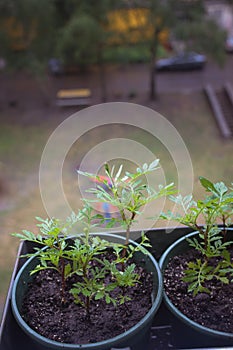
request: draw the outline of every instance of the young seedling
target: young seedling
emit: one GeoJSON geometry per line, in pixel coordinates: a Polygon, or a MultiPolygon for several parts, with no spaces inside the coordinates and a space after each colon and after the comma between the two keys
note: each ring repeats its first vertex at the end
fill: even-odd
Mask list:
{"type": "Polygon", "coordinates": [[[219,218],[221,225],[221,231],[224,237],[224,242],[226,239],[226,229],[232,224],[233,204],[233,193],[232,188],[228,188],[223,182],[219,182],[215,184],[205,178],[201,177],[200,178],[200,182],[207,192],[211,194],[210,199],[211,199],[215,202],[216,208],[217,218],[216,222],[219,218]]]}
{"type": "MultiPolygon", "coordinates": [[[[144,206],[148,203],[162,196],[173,193],[173,184],[164,187],[159,185],[157,191],[150,188],[145,181],[145,175],[158,169],[159,160],[156,160],[149,165],[145,164],[134,173],[126,172],[122,176],[122,165],[115,174],[114,166],[111,170],[109,165],[105,163],[105,171],[107,179],[97,175],[96,179],[101,183],[96,188],[92,188],[88,191],[97,196],[95,200],[84,200],[84,205],[77,215],[73,214],[63,223],[56,219],[45,219],[37,218],[40,234],[35,234],[26,230],[14,235],[18,238],[31,241],[40,246],[31,254],[26,254],[27,257],[36,255],[40,263],[34,268],[31,274],[47,269],[54,269],[61,275],[61,300],[64,305],[67,291],[68,279],[72,277],[73,284],[69,291],[73,296],[75,302],[85,308],[87,317],[90,317],[91,304],[93,300],[104,299],[106,303],[112,303],[116,305],[124,303],[128,300],[127,289],[140,282],[140,273],[136,273],[136,265],[131,261],[138,250],[148,254],[146,248],[150,246],[146,236],[142,233],[141,243],[137,245],[130,244],[130,232],[136,216],[140,215],[144,206]],[[108,223],[109,227],[117,222],[126,230],[125,244],[112,243],[90,233],[91,229],[104,219],[102,215],[96,213],[92,206],[92,201],[98,201],[111,204],[119,210],[120,218],[111,219],[108,223]],[[77,222],[84,225],[83,233],[71,238],[71,229],[77,222]],[[107,257],[110,252],[110,261],[107,257]]],[[[93,178],[93,174],[81,173],[87,176],[93,178]]]]}
{"type": "MultiPolygon", "coordinates": [[[[94,188],[89,189],[88,192],[94,194],[95,196],[94,202],[103,202],[109,204],[118,209],[119,218],[111,218],[107,223],[107,227],[113,227],[116,223],[121,225],[121,226],[125,232],[125,246],[128,246],[130,237],[131,228],[137,217],[142,214],[142,208],[150,202],[161,197],[174,193],[173,185],[172,183],[166,186],[159,185],[157,191],[149,186],[145,181],[146,175],[155,171],[159,168],[159,161],[157,158],[149,165],[145,163],[142,167],[138,167],[134,173],[126,172],[122,175],[123,168],[122,164],[116,172],[114,165],[111,169],[109,164],[107,162],[104,167],[106,178],[85,172],[79,171],[77,172],[80,174],[96,180],[99,184],[94,188]]],[[[123,256],[125,256],[126,250],[125,248],[123,251],[123,256]]]]}
{"type": "Polygon", "coordinates": [[[35,252],[23,256],[26,257],[37,256],[40,262],[35,268],[35,269],[31,271],[31,275],[45,269],[54,269],[60,274],[61,278],[61,290],[62,302],[66,301],[64,300],[65,291],[65,282],[70,274],[71,270],[70,264],[65,264],[65,257],[64,257],[67,246],[67,239],[69,231],[73,226],[76,223],[82,219],[81,214],[75,215],[73,212],[70,217],[68,217],[65,223],[64,223],[59,220],[54,218],[50,219],[43,219],[39,217],[35,217],[38,222],[37,226],[39,229],[39,233],[35,234],[32,232],[27,230],[23,230],[22,233],[13,233],[13,235],[23,240],[31,241],[35,243],[40,246],[35,248],[35,252]]]}
{"type": "MultiPolygon", "coordinates": [[[[136,264],[128,263],[127,268],[123,271],[119,271],[119,264],[127,262],[133,255],[136,251],[144,249],[139,245],[134,247],[130,245],[130,250],[128,255],[124,258],[120,257],[122,250],[126,248],[124,245],[107,241],[97,236],[89,234],[92,227],[92,221],[96,222],[100,216],[93,213],[93,209],[88,201],[85,199],[85,205],[82,211],[82,215],[85,220],[84,235],[82,235],[74,241],[74,244],[68,252],[70,258],[75,264],[75,269],[79,281],[75,283],[70,291],[74,297],[75,302],[85,308],[87,317],[90,318],[90,306],[92,300],[97,300],[104,299],[107,304],[111,303],[116,305],[125,303],[129,298],[125,292],[125,288],[134,286],[139,281],[140,277],[135,271],[136,264]],[[108,251],[112,257],[109,261],[104,254],[108,251]],[[114,293],[114,298],[112,295],[112,291],[119,291],[114,293]]],[[[145,236],[141,242],[146,245],[147,238],[145,236]]]]}
{"type": "Polygon", "coordinates": [[[74,296],[74,302],[85,308],[87,317],[90,318],[90,307],[92,300],[97,300],[104,299],[106,303],[121,304],[129,300],[127,294],[124,294],[125,288],[133,286],[139,281],[140,276],[135,271],[135,265],[130,262],[124,272],[120,271],[118,267],[122,261],[127,262],[139,248],[139,246],[131,247],[128,257],[124,259],[120,257],[120,253],[125,247],[124,245],[110,242],[90,233],[92,227],[97,225],[96,221],[100,216],[93,213],[93,209],[86,200],[84,206],[77,215],[73,214],[63,223],[56,219],[45,219],[37,218],[40,233],[36,235],[30,231],[24,230],[20,233],[12,234],[23,240],[27,240],[37,244],[40,248],[35,248],[35,252],[24,255],[25,257],[37,256],[39,263],[30,273],[33,274],[42,270],[51,269],[56,270],[61,277],[61,303],[65,304],[65,295],[68,278],[73,277],[75,281],[69,291],[74,296]],[[83,234],[70,238],[70,230],[76,222],[84,224],[83,234]],[[110,261],[106,258],[106,252],[111,254],[112,257],[110,261]],[[117,293],[112,294],[117,288],[117,293]],[[94,220],[95,224],[91,224],[94,220]]]}
{"type": "MultiPolygon", "coordinates": [[[[117,260],[110,261],[105,258],[100,259],[96,255],[91,259],[91,264],[87,265],[85,269],[79,271],[79,276],[80,278],[78,282],[74,284],[71,293],[73,294],[75,302],[81,305],[85,308],[87,317],[90,318],[90,306],[92,300],[97,300],[104,299],[107,304],[111,303],[115,306],[122,304],[129,300],[129,297],[124,292],[124,288],[134,286],[139,280],[139,275],[135,271],[135,264],[131,264],[126,268],[124,272],[118,270],[117,260]],[[113,298],[111,293],[117,289],[118,291],[113,298]],[[95,262],[99,262],[99,266],[95,266],[95,262]],[[107,279],[109,283],[105,283],[107,279]],[[122,289],[122,293],[118,292],[122,289]]],[[[97,248],[91,239],[89,242],[89,249],[97,248]]],[[[86,251],[87,255],[89,253],[87,249],[86,251]]],[[[113,250],[114,252],[114,248],[112,245],[113,250]]]]}
{"type": "Polygon", "coordinates": [[[160,217],[167,220],[175,220],[182,224],[191,228],[199,233],[199,239],[188,239],[189,244],[201,253],[202,259],[198,259],[194,262],[188,262],[188,268],[185,273],[184,281],[189,283],[189,291],[192,291],[195,295],[199,292],[210,292],[205,286],[205,281],[215,278],[219,280],[223,283],[229,283],[229,275],[233,275],[233,267],[227,247],[233,243],[226,240],[226,228],[232,223],[233,207],[233,193],[232,188],[228,188],[223,182],[213,183],[205,178],[200,177],[200,183],[208,193],[203,200],[194,201],[192,195],[184,196],[170,196],[171,200],[182,209],[183,214],[175,214],[170,211],[167,214],[163,213],[160,217]],[[213,266],[211,263],[211,258],[219,258],[217,265],[213,266]]]}
{"type": "Polygon", "coordinates": [[[85,204],[81,212],[82,218],[83,218],[82,222],[84,225],[84,234],[75,239],[73,244],[67,252],[66,258],[73,262],[73,269],[78,277],[78,282],[74,283],[74,284],[70,291],[74,297],[75,302],[85,308],[87,316],[90,317],[90,304],[92,299],[96,299],[105,298],[106,302],[116,302],[110,295],[111,288],[109,284],[106,288],[105,283],[106,276],[110,273],[108,267],[101,258],[101,255],[107,250],[113,247],[113,244],[97,236],[90,235],[90,231],[91,227],[96,226],[91,222],[97,219],[99,215],[92,215],[93,209],[85,199],[85,204]],[[98,263],[98,266],[95,264],[98,263]]]}

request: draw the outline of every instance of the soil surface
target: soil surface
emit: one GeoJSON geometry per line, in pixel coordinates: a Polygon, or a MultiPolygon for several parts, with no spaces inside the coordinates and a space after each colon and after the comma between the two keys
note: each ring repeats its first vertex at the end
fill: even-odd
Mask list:
{"type": "MultiPolygon", "coordinates": [[[[131,299],[124,304],[115,306],[112,304],[107,304],[103,299],[96,301],[92,300],[90,307],[90,316],[88,316],[84,308],[78,304],[74,303],[74,299],[72,295],[69,291],[75,281],[74,276],[67,282],[66,287],[65,303],[61,304],[61,292],[60,294],[61,280],[60,276],[56,271],[51,269],[43,270],[36,274],[33,283],[29,287],[27,295],[25,297],[23,305],[23,317],[29,326],[41,335],[54,341],[73,344],[85,344],[97,342],[112,338],[124,332],[132,327],[142,319],[151,307],[151,295],[153,287],[152,274],[146,272],[143,267],[136,266],[136,272],[140,274],[140,282],[133,287],[125,289],[125,293],[131,299]]],[[[114,290],[110,296],[114,296],[120,290],[114,290]]],[[[76,282],[79,277],[75,276],[76,282]]]]}
{"type": "MultiPolygon", "coordinates": [[[[184,272],[187,268],[187,261],[196,261],[196,259],[201,259],[200,253],[193,249],[181,255],[175,257],[170,260],[164,273],[164,287],[168,297],[177,308],[185,315],[192,320],[205,327],[224,332],[233,333],[233,283],[224,284],[215,278],[210,281],[205,281],[205,285],[211,293],[198,293],[195,297],[192,292],[188,292],[188,284],[182,281],[182,277],[184,277],[184,272]]],[[[233,255],[233,251],[231,247],[231,256],[233,255]]],[[[231,282],[232,276],[228,276],[231,282]]]]}

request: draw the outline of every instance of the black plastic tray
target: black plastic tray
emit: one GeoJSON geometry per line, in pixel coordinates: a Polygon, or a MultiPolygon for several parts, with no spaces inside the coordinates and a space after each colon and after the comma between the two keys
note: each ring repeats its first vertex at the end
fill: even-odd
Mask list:
{"type": "MultiPolygon", "coordinates": [[[[207,336],[185,326],[182,322],[178,320],[167,310],[166,306],[162,303],[151,327],[150,345],[148,349],[143,348],[142,350],[158,350],[181,349],[222,349],[233,349],[233,343],[225,343],[217,337],[215,338],[207,336]]],[[[16,322],[12,313],[10,300],[11,298],[11,290],[14,279],[18,271],[23,264],[25,260],[24,258],[18,259],[17,257],[13,272],[8,293],[6,300],[1,323],[0,334],[0,350],[16,350],[20,349],[25,350],[47,350],[46,348],[36,343],[23,332],[16,322]]],[[[156,229],[148,231],[147,234],[150,239],[152,245],[151,252],[157,260],[158,260],[165,249],[178,238],[190,232],[190,229],[184,228],[176,228],[170,233],[166,233],[165,229],[156,229]]],[[[29,242],[20,243],[18,255],[25,254],[33,251],[33,245],[29,242]]]]}

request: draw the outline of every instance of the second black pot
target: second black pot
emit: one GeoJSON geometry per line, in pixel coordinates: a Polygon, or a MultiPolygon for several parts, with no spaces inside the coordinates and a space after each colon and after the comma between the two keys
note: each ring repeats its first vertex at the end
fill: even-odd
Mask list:
{"type": "MultiPolygon", "coordinates": [[[[187,339],[187,334],[189,333],[193,337],[194,343],[193,345],[195,346],[195,338],[198,345],[197,333],[199,333],[203,340],[203,345],[208,346],[214,343],[217,347],[218,345],[225,346],[233,345],[233,333],[227,333],[219,331],[214,330],[201,325],[195,322],[182,313],[172,302],[164,289],[163,294],[163,300],[165,304],[168,309],[177,319],[183,323],[184,329],[184,333],[188,332],[187,333],[184,339],[187,339]]],[[[189,250],[190,246],[186,238],[198,238],[199,236],[197,231],[188,234],[180,238],[170,245],[162,255],[159,261],[159,265],[163,274],[169,261],[174,257],[189,250]]],[[[233,230],[228,228],[228,236],[233,237],[233,230]]]]}

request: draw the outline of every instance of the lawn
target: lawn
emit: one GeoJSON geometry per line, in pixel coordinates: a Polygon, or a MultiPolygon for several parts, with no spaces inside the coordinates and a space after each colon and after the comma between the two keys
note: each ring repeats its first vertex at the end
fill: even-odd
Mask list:
{"type": "MultiPolygon", "coordinates": [[[[40,196],[38,172],[42,153],[48,138],[59,123],[55,117],[49,121],[43,117],[41,122],[22,125],[18,120],[13,126],[3,115],[0,132],[0,211],[1,233],[0,260],[0,304],[3,306],[16,254],[19,241],[10,235],[11,232],[18,232],[23,229],[35,230],[35,215],[44,217],[47,215],[40,196]]],[[[202,194],[198,182],[198,176],[202,175],[214,181],[224,180],[229,185],[232,180],[232,162],[233,140],[226,141],[222,139],[217,128],[205,97],[201,92],[177,93],[161,94],[157,102],[148,102],[145,96],[138,96],[134,102],[145,105],[161,113],[176,129],[184,140],[192,160],[194,179],[194,195],[202,194]]],[[[157,157],[161,159],[161,164],[165,173],[167,181],[176,181],[177,175],[175,166],[168,151],[158,140],[142,130],[133,130],[118,124],[112,131],[110,127],[100,127],[84,135],[72,146],[65,159],[63,170],[63,181],[64,191],[71,207],[76,211],[80,205],[80,200],[77,185],[77,175],[75,170],[84,156],[96,145],[110,138],[130,138],[151,149],[157,157]]],[[[51,180],[51,187],[53,182],[52,175],[48,173],[51,180]]],[[[186,179],[191,175],[187,172],[186,179]]]]}

